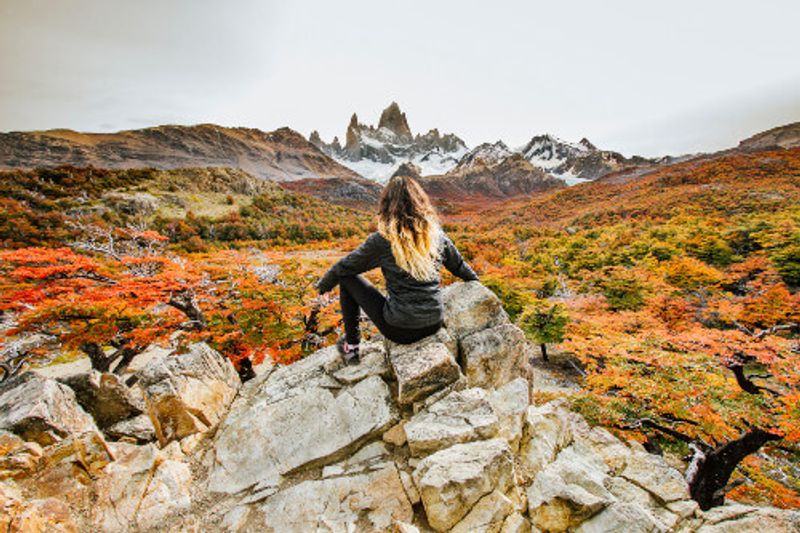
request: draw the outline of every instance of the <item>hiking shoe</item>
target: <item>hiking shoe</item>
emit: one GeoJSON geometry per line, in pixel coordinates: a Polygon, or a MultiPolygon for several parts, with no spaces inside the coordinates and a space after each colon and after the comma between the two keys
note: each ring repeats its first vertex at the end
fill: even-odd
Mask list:
{"type": "Polygon", "coordinates": [[[347,350],[345,349],[346,341],[344,337],[341,337],[337,342],[337,349],[343,360],[346,365],[358,365],[360,361],[359,347],[357,346],[347,345],[351,349],[347,350]]]}

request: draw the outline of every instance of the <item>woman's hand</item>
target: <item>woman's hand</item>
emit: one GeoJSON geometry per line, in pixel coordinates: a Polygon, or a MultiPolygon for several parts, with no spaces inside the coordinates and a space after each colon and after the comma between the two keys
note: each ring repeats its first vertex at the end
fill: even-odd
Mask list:
{"type": "Polygon", "coordinates": [[[322,294],[314,298],[311,302],[313,306],[318,307],[324,307],[330,304],[334,300],[334,296],[331,291],[327,293],[322,294]]]}

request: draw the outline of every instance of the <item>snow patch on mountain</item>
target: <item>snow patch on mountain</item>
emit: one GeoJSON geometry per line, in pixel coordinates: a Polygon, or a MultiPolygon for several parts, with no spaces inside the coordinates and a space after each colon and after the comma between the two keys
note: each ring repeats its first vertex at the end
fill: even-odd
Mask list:
{"type": "Polygon", "coordinates": [[[549,134],[534,136],[527,144],[519,148],[518,152],[534,165],[546,171],[554,169],[562,165],[569,160],[580,156],[591,151],[596,150],[593,145],[584,139],[585,142],[575,143],[567,142],[549,134]]]}

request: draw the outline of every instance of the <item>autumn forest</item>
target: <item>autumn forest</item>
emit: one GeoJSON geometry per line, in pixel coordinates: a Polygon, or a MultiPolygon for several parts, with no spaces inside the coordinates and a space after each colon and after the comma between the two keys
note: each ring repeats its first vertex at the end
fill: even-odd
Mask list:
{"type": "MultiPolygon", "coordinates": [[[[690,488],[703,509],[718,505],[724,499],[800,508],[800,171],[800,148],[746,152],[732,151],[658,167],[639,176],[614,175],[572,187],[488,202],[440,202],[444,227],[486,284],[500,297],[507,312],[537,346],[535,368],[549,369],[576,385],[568,400],[588,419],[698,472],[690,488]]],[[[3,380],[30,367],[87,358],[94,369],[122,374],[135,358],[155,343],[180,347],[203,339],[238,365],[245,359],[290,364],[335,341],[341,330],[337,303],[316,307],[313,285],[326,268],[375,229],[374,204],[347,206],[279,186],[236,169],[216,168],[106,170],[97,168],[64,166],[48,169],[5,171],[0,177],[0,310],[3,320],[3,380]]]]}

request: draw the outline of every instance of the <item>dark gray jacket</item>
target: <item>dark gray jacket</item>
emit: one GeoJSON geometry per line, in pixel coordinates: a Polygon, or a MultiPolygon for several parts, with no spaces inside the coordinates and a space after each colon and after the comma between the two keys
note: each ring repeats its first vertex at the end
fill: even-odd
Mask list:
{"type": "MultiPolygon", "coordinates": [[[[386,282],[387,300],[384,309],[384,319],[393,326],[413,329],[431,326],[443,320],[443,309],[438,268],[436,278],[430,281],[420,281],[414,278],[397,264],[392,253],[390,242],[378,232],[374,232],[355,250],[332,266],[317,284],[317,288],[322,294],[332,290],[338,283],[341,277],[354,276],[380,266],[386,282]]],[[[466,281],[478,280],[477,276],[464,260],[449,237],[443,231],[439,248],[438,266],[444,265],[454,275],[466,281]]]]}

